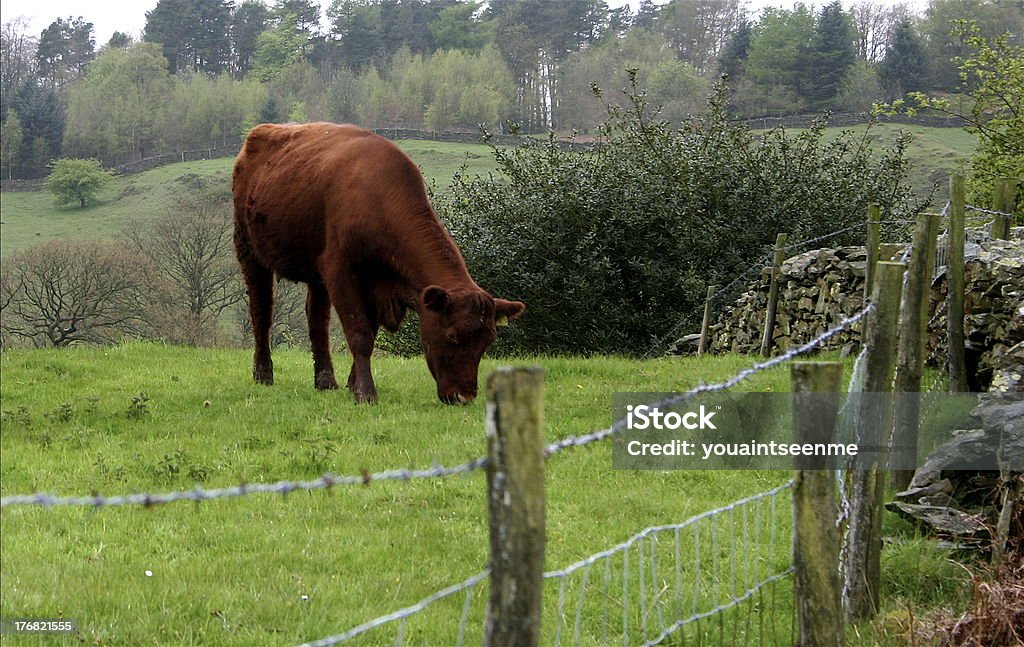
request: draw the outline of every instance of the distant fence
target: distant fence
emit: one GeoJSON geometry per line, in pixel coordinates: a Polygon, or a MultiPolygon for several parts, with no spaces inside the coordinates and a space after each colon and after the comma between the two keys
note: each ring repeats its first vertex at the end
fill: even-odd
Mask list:
{"type": "MultiPolygon", "coordinates": [[[[213,143],[206,147],[145,156],[137,155],[110,160],[102,160],[104,165],[123,175],[137,174],[167,164],[237,156],[243,140],[238,140],[213,143]]],[[[479,144],[485,141],[479,131],[439,131],[400,127],[381,127],[372,129],[375,133],[392,140],[418,140],[473,144],[479,144]]],[[[737,120],[753,128],[809,128],[821,115],[792,115],[788,116],[765,116],[737,120]]],[[[941,117],[896,115],[878,117],[881,122],[937,127],[964,128],[964,120],[957,117],[941,117]]],[[[0,179],[0,191],[34,191],[42,189],[46,178],[16,179],[0,179]]],[[[853,126],[862,125],[867,121],[862,113],[841,113],[829,115],[829,126],[853,126]]],[[[492,134],[487,141],[501,146],[513,146],[524,142],[527,137],[501,134],[492,134]]],[[[593,144],[561,140],[557,144],[566,149],[584,150],[593,144]]],[[[540,141],[537,135],[532,135],[534,141],[540,141]]]]}
{"type": "MultiPolygon", "coordinates": [[[[221,143],[202,148],[146,156],[138,155],[112,160],[102,160],[105,166],[122,175],[138,174],[165,165],[186,162],[231,157],[236,157],[242,144],[242,139],[233,142],[221,143]]],[[[478,132],[446,132],[394,127],[372,129],[375,133],[392,140],[417,140],[473,144],[485,143],[482,134],[478,132]]],[[[0,191],[37,191],[42,189],[45,183],[45,178],[33,178],[29,179],[0,179],[0,191]]],[[[493,135],[487,141],[494,144],[511,146],[522,143],[527,140],[527,136],[493,135]]],[[[566,141],[558,141],[560,147],[581,150],[587,148],[589,144],[566,141]]],[[[534,137],[533,141],[542,141],[534,137]]]]}
{"type": "MultiPolygon", "coordinates": [[[[760,128],[767,129],[780,127],[789,128],[808,128],[816,121],[820,119],[822,115],[808,115],[766,116],[746,118],[738,120],[752,128],[760,128]]],[[[954,116],[917,116],[899,115],[887,116],[883,115],[878,117],[878,122],[942,128],[962,128],[968,124],[963,118],[954,116]]],[[[829,127],[862,126],[868,121],[864,113],[832,113],[828,119],[829,127]]]]}

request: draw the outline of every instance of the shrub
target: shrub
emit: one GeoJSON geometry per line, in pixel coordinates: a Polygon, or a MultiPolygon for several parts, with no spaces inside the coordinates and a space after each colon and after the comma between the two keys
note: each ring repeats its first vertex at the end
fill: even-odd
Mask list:
{"type": "Polygon", "coordinates": [[[5,346],[20,338],[38,347],[48,346],[63,347],[77,342],[106,343],[118,341],[127,335],[143,335],[146,303],[146,260],[121,247],[109,243],[52,241],[32,247],[5,260],[0,278],[0,328],[5,346]]]}
{"type": "MultiPolygon", "coordinates": [[[[459,244],[477,281],[495,294],[527,302],[527,315],[501,335],[500,349],[529,352],[643,354],[677,324],[697,327],[707,284],[725,285],[767,252],[777,232],[787,232],[793,242],[820,236],[863,221],[869,202],[880,202],[884,215],[905,218],[920,209],[906,183],[905,137],[877,156],[869,150],[867,133],[848,132],[827,142],[824,117],[805,132],[791,133],[777,128],[757,138],[745,125],[728,120],[724,87],[716,85],[704,114],[690,118],[680,130],[673,130],[648,107],[643,93],[636,90],[635,73],[626,108],[609,107],[609,120],[601,127],[602,142],[582,152],[567,149],[553,138],[505,150],[494,147],[501,179],[459,176],[435,205],[459,244]]],[[[862,234],[856,231],[831,239],[830,243],[858,243],[862,234]]]]}
{"type": "Polygon", "coordinates": [[[90,203],[95,201],[99,193],[113,178],[113,174],[103,168],[101,163],[95,159],[77,159],[66,158],[53,161],[52,170],[46,181],[46,186],[49,191],[54,194],[58,205],[78,203],[82,209],[90,203]]]}

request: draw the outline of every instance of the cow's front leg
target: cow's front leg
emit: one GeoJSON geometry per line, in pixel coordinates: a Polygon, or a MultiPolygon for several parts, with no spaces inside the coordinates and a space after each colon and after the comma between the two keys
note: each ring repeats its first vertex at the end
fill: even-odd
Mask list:
{"type": "Polygon", "coordinates": [[[350,326],[344,326],[347,341],[353,357],[353,362],[348,381],[348,388],[353,393],[357,403],[368,402],[377,402],[377,393],[372,375],[370,362],[375,336],[373,326],[364,327],[361,323],[353,321],[350,326]]]}
{"type": "Polygon", "coordinates": [[[338,388],[335,376],[330,350],[330,342],[329,333],[331,305],[328,293],[324,284],[319,282],[308,286],[306,309],[312,351],[314,363],[314,380],[315,388],[321,390],[333,390],[338,388]]]}
{"type": "Polygon", "coordinates": [[[328,293],[341,321],[348,345],[353,358],[353,364],[348,381],[348,388],[353,394],[357,403],[377,401],[377,394],[371,371],[370,360],[377,330],[377,326],[372,322],[352,273],[348,272],[337,272],[328,288],[328,293]]]}

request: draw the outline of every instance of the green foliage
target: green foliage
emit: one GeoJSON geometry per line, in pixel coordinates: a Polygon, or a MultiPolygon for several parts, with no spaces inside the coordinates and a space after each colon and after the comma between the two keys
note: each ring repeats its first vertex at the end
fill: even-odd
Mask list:
{"type": "Polygon", "coordinates": [[[69,82],[82,76],[88,63],[95,57],[92,35],[93,25],[79,16],[76,20],[58,18],[41,33],[36,54],[39,76],[47,81],[51,87],[60,88],[69,82]]]}
{"type": "Polygon", "coordinates": [[[180,72],[192,72],[216,74],[228,69],[231,52],[230,34],[232,3],[225,0],[158,0],[153,9],[147,12],[143,41],[159,44],[173,74],[180,72]]]}
{"type": "Polygon", "coordinates": [[[763,13],[760,21],[754,26],[750,39],[746,65],[746,76],[757,86],[765,91],[779,86],[793,91],[800,82],[804,49],[814,36],[814,17],[804,4],[797,4],[792,11],[768,7],[763,13]]]}
{"type": "MultiPolygon", "coordinates": [[[[862,221],[868,203],[878,202],[889,217],[907,217],[920,208],[906,184],[905,137],[877,156],[867,147],[865,133],[846,132],[828,141],[823,120],[796,136],[777,129],[758,137],[726,116],[724,91],[720,85],[711,97],[706,114],[688,121],[680,131],[672,130],[649,110],[645,97],[634,89],[627,109],[614,108],[602,132],[605,143],[586,152],[565,151],[553,138],[545,144],[495,150],[502,180],[461,177],[439,201],[439,209],[453,232],[477,281],[493,293],[527,302],[527,314],[504,334],[503,347],[521,352],[641,354],[652,350],[652,343],[682,321],[694,330],[707,284],[727,284],[764,254],[778,232],[789,232],[791,242],[813,238],[862,221]]],[[[857,234],[832,239],[832,243],[856,242],[857,234]]]]}
{"type": "Polygon", "coordinates": [[[839,0],[834,0],[822,8],[815,21],[813,36],[803,57],[802,73],[799,85],[800,94],[808,100],[814,110],[826,109],[841,90],[843,80],[856,58],[856,33],[849,15],[845,13],[839,0]]]}
{"type": "Polygon", "coordinates": [[[77,203],[82,208],[95,201],[100,191],[112,181],[113,175],[110,171],[106,170],[97,159],[77,159],[65,158],[53,162],[51,172],[46,181],[47,190],[54,194],[58,205],[71,204],[77,203]]]}
{"type": "Polygon", "coordinates": [[[160,46],[152,43],[138,43],[126,49],[107,49],[90,66],[88,72],[81,82],[73,87],[68,96],[68,125],[64,139],[64,153],[79,156],[86,154],[106,159],[125,154],[140,154],[153,149],[161,138],[160,117],[170,96],[172,84],[160,46]]]}
{"type": "Polygon", "coordinates": [[[10,111],[0,127],[0,168],[3,176],[9,179],[13,177],[23,141],[23,131],[19,117],[14,111],[10,111]]]}
{"type": "Polygon", "coordinates": [[[60,155],[61,140],[64,135],[66,122],[60,99],[55,90],[45,86],[34,78],[26,81],[17,91],[11,103],[11,111],[18,116],[22,133],[18,156],[15,160],[16,169],[21,177],[39,177],[45,174],[47,165],[51,160],[60,155]]]}
{"type": "Polygon", "coordinates": [[[928,68],[928,60],[924,44],[909,20],[900,23],[893,32],[891,42],[885,51],[885,57],[878,67],[879,79],[891,99],[902,98],[908,91],[919,91],[924,85],[928,68]]]}
{"type": "Polygon", "coordinates": [[[306,40],[297,29],[295,15],[286,15],[277,26],[260,34],[257,40],[257,44],[250,73],[261,82],[266,82],[274,78],[285,68],[301,59],[306,40]]]}
{"type": "MultiPolygon", "coordinates": [[[[1024,47],[1012,44],[1008,33],[989,39],[982,36],[977,24],[972,21],[956,21],[954,28],[967,49],[967,55],[953,59],[958,67],[962,91],[972,99],[969,113],[957,107],[946,97],[934,97],[922,92],[912,92],[906,101],[900,99],[893,102],[876,104],[874,110],[881,114],[907,113],[913,115],[923,110],[931,110],[965,119],[967,131],[978,134],[979,146],[971,161],[971,174],[968,180],[968,199],[976,204],[989,205],[992,199],[994,181],[1000,177],[1024,177],[1024,47]]],[[[1016,213],[1024,213],[1024,195],[1019,191],[1016,198],[1016,213]]]]}

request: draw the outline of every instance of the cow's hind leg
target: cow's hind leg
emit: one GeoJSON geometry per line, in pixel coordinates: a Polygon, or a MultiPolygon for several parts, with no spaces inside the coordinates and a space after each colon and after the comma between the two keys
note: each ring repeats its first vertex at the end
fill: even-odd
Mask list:
{"type": "Polygon", "coordinates": [[[253,328],[254,346],[253,377],[258,384],[272,385],[274,380],[270,349],[270,330],[273,318],[274,282],[273,272],[268,268],[262,266],[250,255],[240,251],[239,259],[246,286],[249,302],[249,312],[253,328]]]}
{"type": "Polygon", "coordinates": [[[328,293],[322,282],[310,283],[308,289],[306,308],[310,339],[314,362],[314,381],[316,389],[325,390],[338,389],[333,367],[330,350],[329,328],[330,324],[331,304],[328,293]]]}

